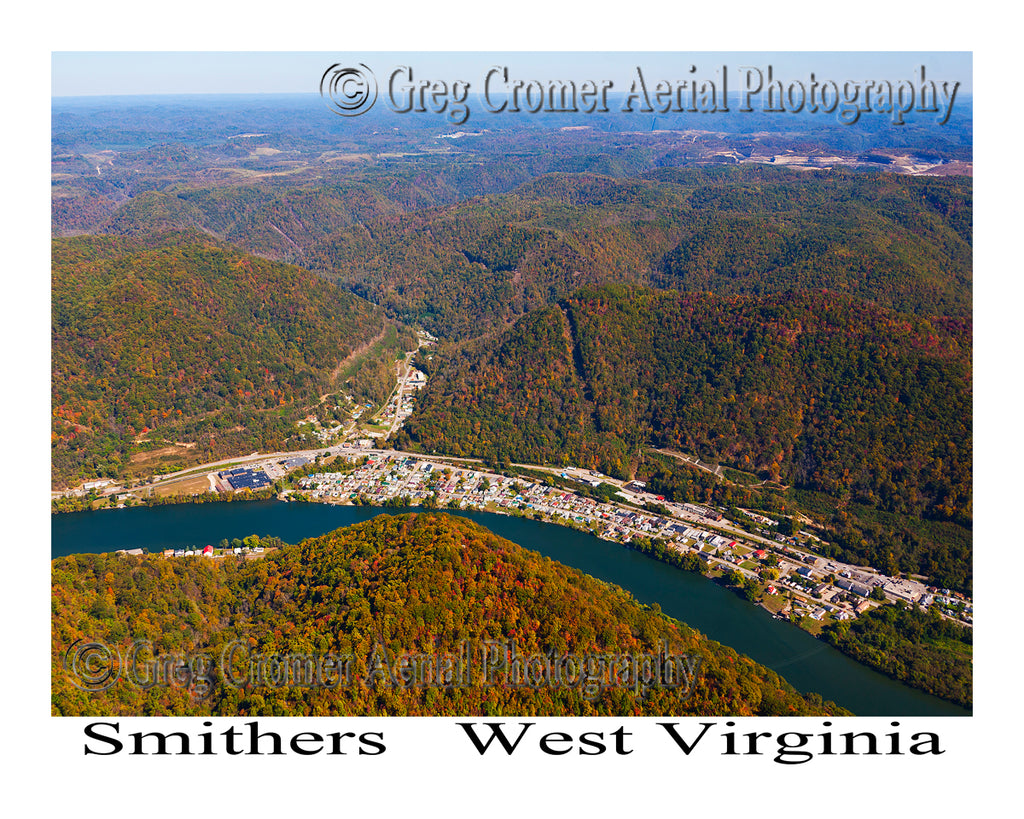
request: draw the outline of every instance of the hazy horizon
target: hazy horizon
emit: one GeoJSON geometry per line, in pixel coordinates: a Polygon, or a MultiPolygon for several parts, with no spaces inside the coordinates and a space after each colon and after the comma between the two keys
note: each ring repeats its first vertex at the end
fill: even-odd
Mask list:
{"type": "Polygon", "coordinates": [[[973,53],[952,51],[862,52],[761,51],[713,52],[616,51],[574,52],[377,52],[57,52],[51,52],[51,98],[150,96],[316,94],[323,71],[333,63],[366,64],[382,79],[394,67],[407,64],[416,70],[418,79],[462,80],[477,85],[489,67],[506,64],[514,76],[525,80],[609,79],[623,81],[640,65],[652,78],[674,80],[686,77],[691,64],[697,68],[695,77],[708,77],[724,64],[733,70],[742,65],[773,66],[779,79],[805,81],[812,72],[821,80],[854,81],[871,79],[912,80],[919,66],[926,65],[929,80],[959,82],[961,94],[973,93],[973,53]]]}

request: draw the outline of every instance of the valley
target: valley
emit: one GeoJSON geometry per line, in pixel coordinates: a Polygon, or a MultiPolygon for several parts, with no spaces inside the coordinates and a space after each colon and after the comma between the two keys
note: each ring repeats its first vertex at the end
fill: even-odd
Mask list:
{"type": "MultiPolygon", "coordinates": [[[[894,677],[969,706],[973,568],[973,210],[969,116],[941,132],[919,123],[897,133],[852,126],[840,139],[806,120],[793,130],[641,128],[613,118],[605,130],[514,119],[465,140],[427,117],[375,113],[346,127],[310,128],[308,99],[285,98],[252,110],[221,100],[162,107],[142,100],[122,105],[54,102],[52,169],[52,509],[57,512],[254,498],[495,512],[573,527],[716,581],[894,677]]],[[[429,703],[400,699],[371,706],[419,714],[429,703]]],[[[740,698],[711,698],[740,714],[757,712],[740,698]]],[[[188,639],[212,640],[224,612],[188,639]]],[[[238,575],[232,594],[270,579],[238,575]]],[[[238,702],[223,701],[258,714],[268,703],[238,702]]],[[[124,587],[146,577],[148,555],[124,587]]]]}

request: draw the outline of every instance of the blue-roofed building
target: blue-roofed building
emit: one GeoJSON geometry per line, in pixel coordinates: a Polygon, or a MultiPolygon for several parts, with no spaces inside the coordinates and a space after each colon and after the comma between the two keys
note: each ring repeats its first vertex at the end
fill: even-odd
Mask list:
{"type": "Polygon", "coordinates": [[[222,478],[230,485],[233,490],[248,489],[262,489],[270,486],[272,482],[265,472],[261,469],[254,469],[239,467],[234,469],[218,473],[218,477],[222,478]]]}

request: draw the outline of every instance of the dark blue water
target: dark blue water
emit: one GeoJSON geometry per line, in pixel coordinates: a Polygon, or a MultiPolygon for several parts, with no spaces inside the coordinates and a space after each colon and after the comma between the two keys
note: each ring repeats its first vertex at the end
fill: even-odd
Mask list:
{"type": "MultiPolygon", "coordinates": [[[[971,712],[896,682],[856,662],[789,623],[773,619],[768,613],[697,574],[685,572],[618,545],[565,527],[488,513],[466,512],[461,513],[505,538],[627,590],[641,603],[658,603],[664,612],[776,671],[802,692],[815,692],[863,716],[965,716],[971,712]]],[[[223,538],[272,535],[291,543],[382,514],[416,510],[385,510],[380,508],[260,501],[248,502],[191,504],[78,513],[52,516],[52,556],[140,547],[153,551],[216,543],[223,538]]]]}

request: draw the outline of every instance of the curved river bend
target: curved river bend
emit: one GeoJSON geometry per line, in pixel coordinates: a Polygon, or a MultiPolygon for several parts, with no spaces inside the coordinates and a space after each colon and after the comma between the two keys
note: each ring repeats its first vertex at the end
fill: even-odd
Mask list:
{"type": "MultiPolygon", "coordinates": [[[[816,692],[862,716],[969,716],[969,711],[888,678],[860,664],[789,623],[772,618],[767,612],[696,574],[689,573],[585,533],[552,524],[482,512],[458,512],[503,537],[628,591],[642,603],[658,603],[664,612],[774,670],[802,692],[816,692]]],[[[259,501],[224,503],[189,504],[53,515],[51,557],[141,547],[151,551],[200,545],[252,534],[277,536],[289,544],[385,513],[393,514],[418,510],[259,501]]]]}

